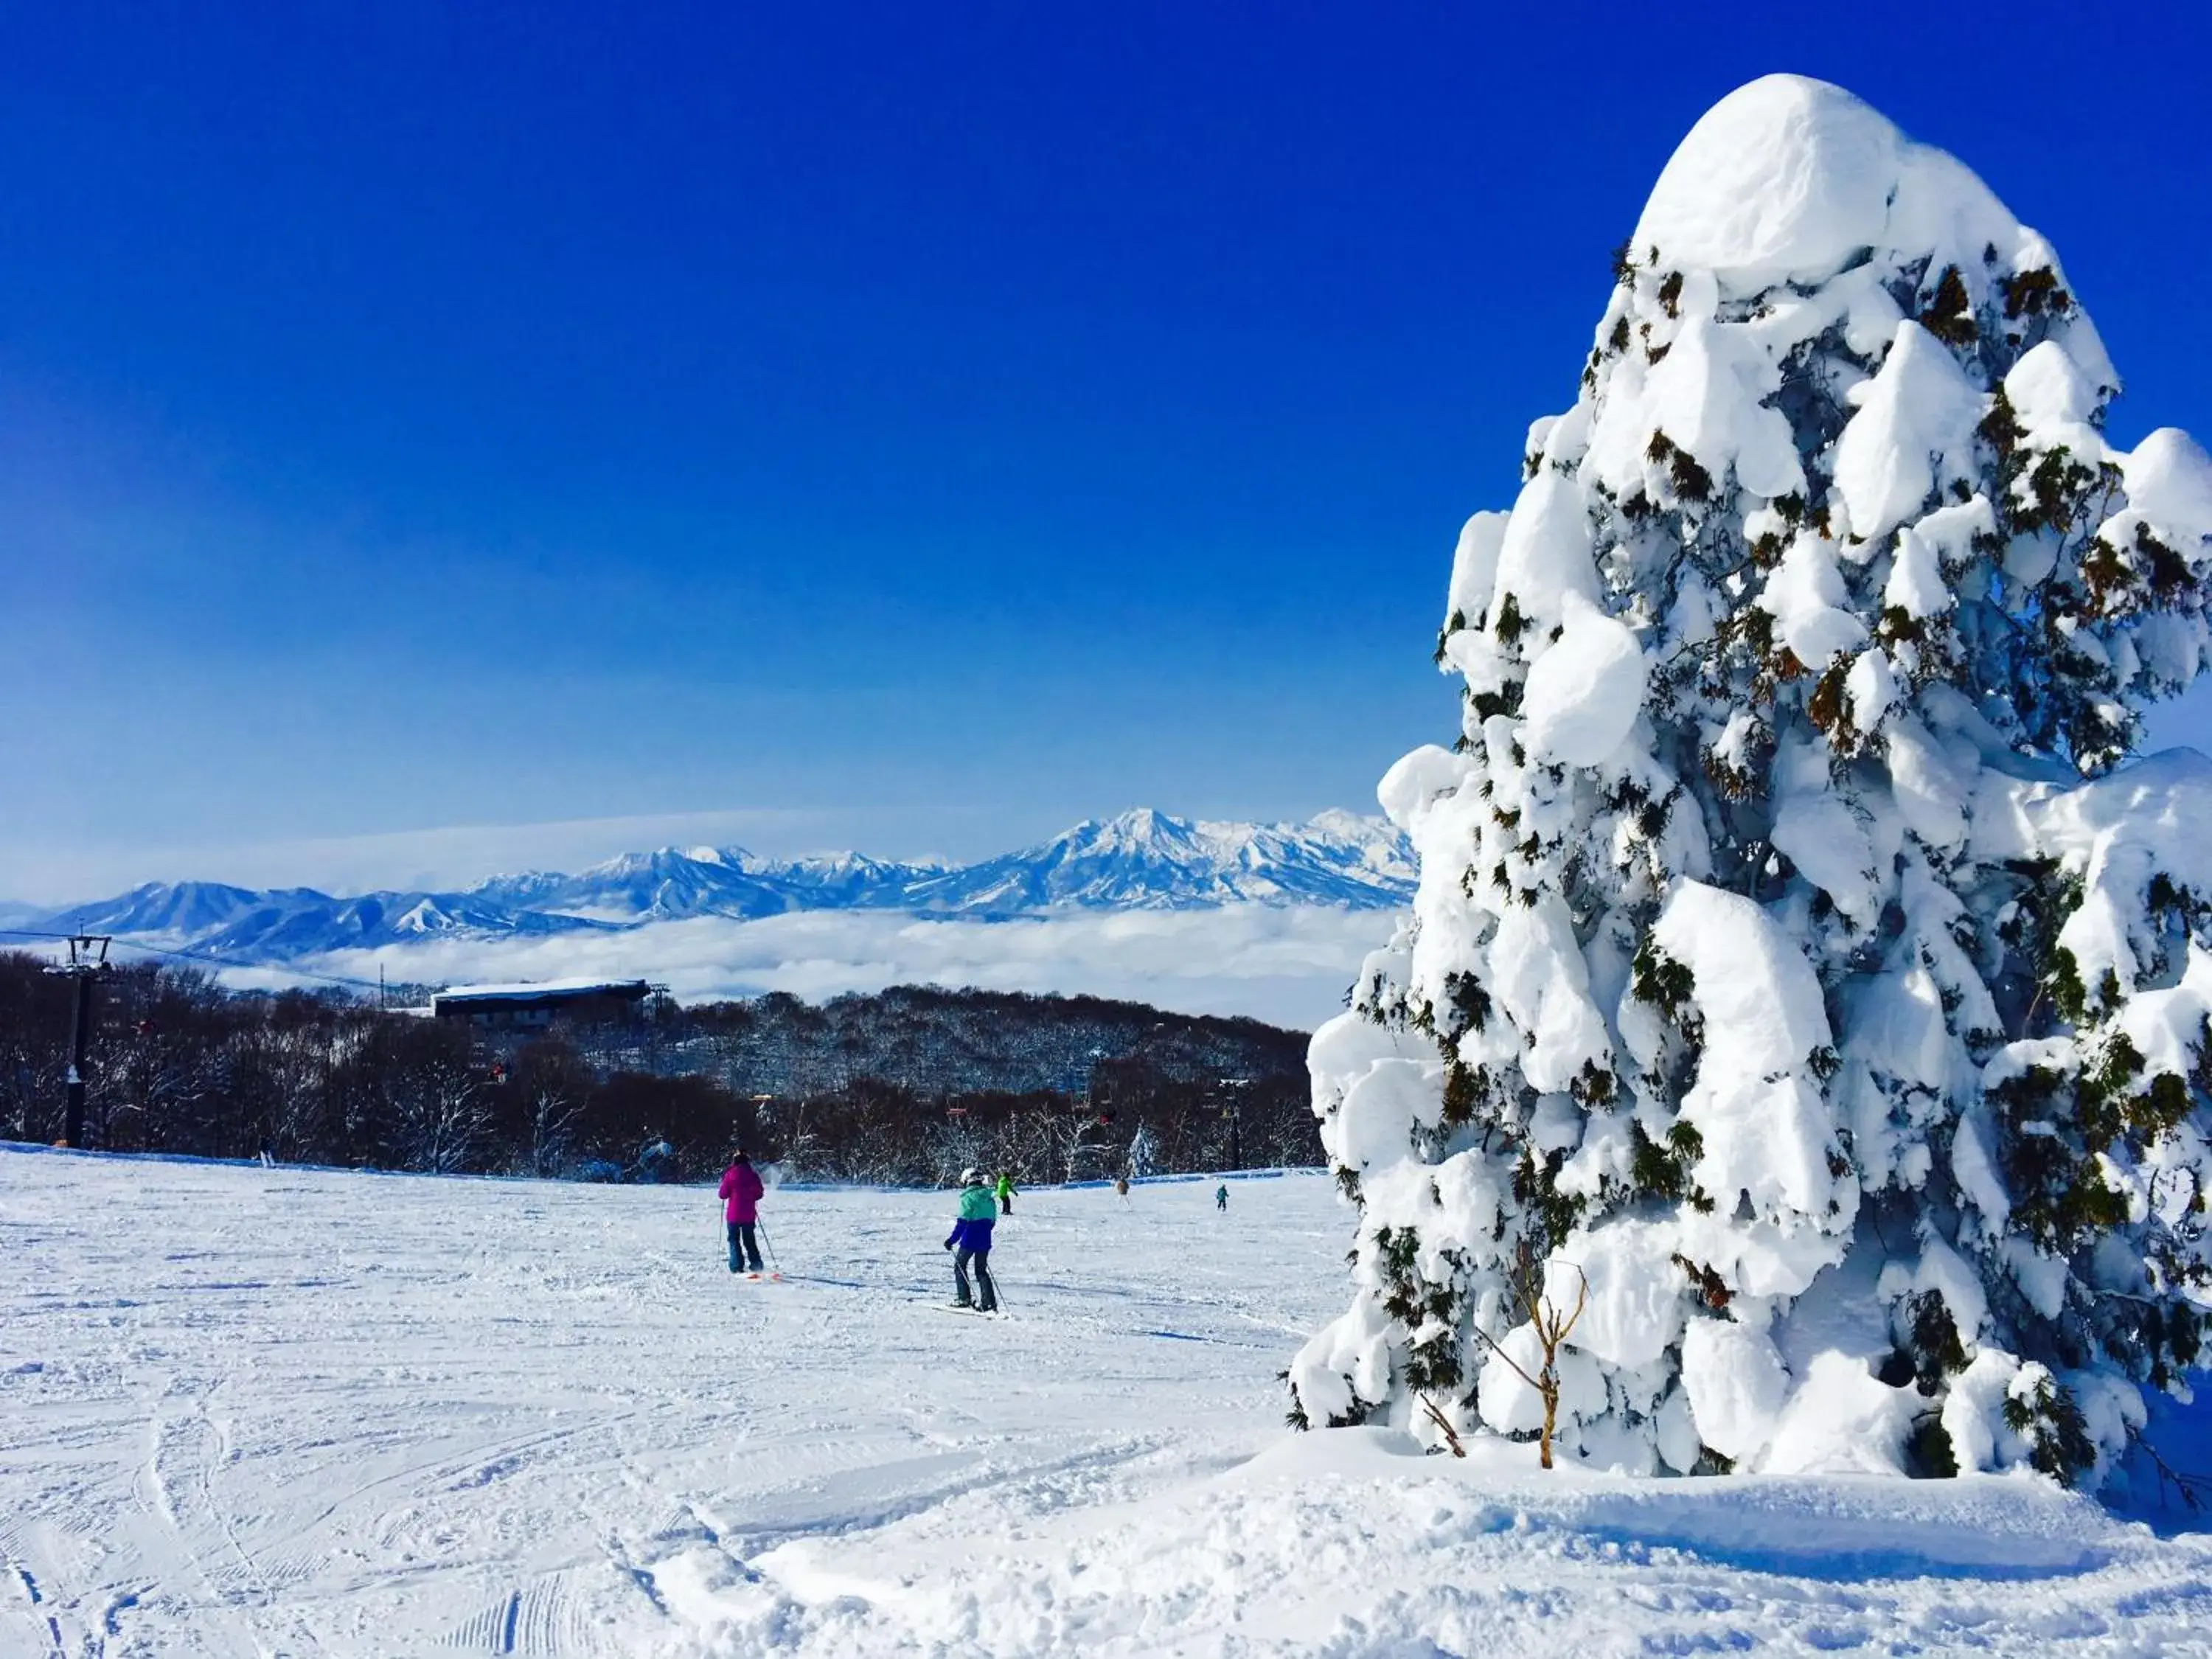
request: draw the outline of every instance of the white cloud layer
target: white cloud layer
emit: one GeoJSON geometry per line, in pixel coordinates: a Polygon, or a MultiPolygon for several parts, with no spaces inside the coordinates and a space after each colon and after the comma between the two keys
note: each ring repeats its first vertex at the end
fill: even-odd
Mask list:
{"type": "Polygon", "coordinates": [[[549,979],[580,975],[647,977],[689,1001],[782,990],[811,1000],[915,982],[1122,998],[1191,1013],[1247,1015],[1307,1030],[1337,1011],[1364,954],[1387,940],[1394,919],[1382,913],[1243,905],[1203,910],[1063,915],[1003,921],[926,920],[899,913],[796,913],[750,921],[705,918],[653,924],[629,931],[520,940],[455,941],[332,953],[313,967],[374,981],[380,965],[392,980],[434,983],[549,979]]]}

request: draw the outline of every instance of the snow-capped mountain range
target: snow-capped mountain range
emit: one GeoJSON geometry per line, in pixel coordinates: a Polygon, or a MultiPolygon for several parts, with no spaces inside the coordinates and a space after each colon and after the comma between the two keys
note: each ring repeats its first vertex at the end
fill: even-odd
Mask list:
{"type": "Polygon", "coordinates": [[[103,933],[242,960],[293,963],[337,951],[422,942],[628,929],[647,923],[708,916],[746,920],[798,911],[866,909],[980,920],[1070,911],[1193,909],[1239,903],[1383,910],[1405,904],[1414,886],[1416,869],[1405,838],[1385,820],[1333,810],[1297,824],[1196,821],[1139,808],[1108,820],[1090,820],[1030,848],[961,866],[885,861],[852,853],[791,860],[761,859],[738,848],[696,847],[623,854],[573,874],[540,872],[493,877],[458,892],[382,891],[342,898],[310,889],[252,890],[206,882],[150,883],[110,898],[32,915],[21,927],[103,933]]]}

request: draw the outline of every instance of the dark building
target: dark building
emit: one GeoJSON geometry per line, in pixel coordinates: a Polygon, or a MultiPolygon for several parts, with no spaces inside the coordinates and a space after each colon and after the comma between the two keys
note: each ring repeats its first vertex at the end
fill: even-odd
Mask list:
{"type": "Polygon", "coordinates": [[[634,1018],[646,999],[658,988],[642,980],[618,981],[578,979],[527,984],[458,986],[434,994],[431,1010],[437,1018],[463,1020],[477,1025],[498,1028],[544,1027],[557,1016],[586,1023],[634,1018]]]}

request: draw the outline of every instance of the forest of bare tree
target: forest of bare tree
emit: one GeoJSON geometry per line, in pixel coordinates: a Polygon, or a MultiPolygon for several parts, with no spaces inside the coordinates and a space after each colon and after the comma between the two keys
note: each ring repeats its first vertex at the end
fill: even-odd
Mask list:
{"type": "MultiPolygon", "coordinates": [[[[1307,1096],[1304,1036],[1249,1020],[1186,1016],[1102,1000],[908,987],[811,1005],[783,994],[685,1008],[658,996],[635,1018],[521,1032],[484,1030],[325,992],[232,992],[189,967],[134,963],[99,979],[86,1079],[88,1146],[407,1170],[596,1179],[693,1180],[712,1174],[738,1144],[804,1179],[923,1185],[945,1183],[969,1164],[1008,1171],[1020,1183],[1321,1162],[1307,1096]]],[[[70,988],[33,955],[0,952],[0,1139],[46,1144],[63,1136],[70,988]]]]}

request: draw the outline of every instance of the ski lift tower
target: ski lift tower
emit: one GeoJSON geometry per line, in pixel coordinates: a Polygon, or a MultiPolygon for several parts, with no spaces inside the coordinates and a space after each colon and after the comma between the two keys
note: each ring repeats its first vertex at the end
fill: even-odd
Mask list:
{"type": "Polygon", "coordinates": [[[1243,1169],[1241,1134],[1241,1114],[1244,1098],[1243,1091],[1249,1087],[1252,1080],[1247,1077],[1221,1079],[1221,1087],[1227,1091],[1227,1102],[1224,1110],[1228,1121],[1231,1142],[1231,1165],[1233,1170],[1243,1169]]]}
{"type": "Polygon", "coordinates": [[[83,1144],[86,1093],[85,1074],[92,1027],[92,994],[94,979],[105,977],[110,970],[107,959],[112,937],[83,935],[67,938],[68,961],[50,965],[46,971],[72,980],[73,990],[70,1059],[66,1073],[64,1146],[78,1149],[83,1144]]]}

